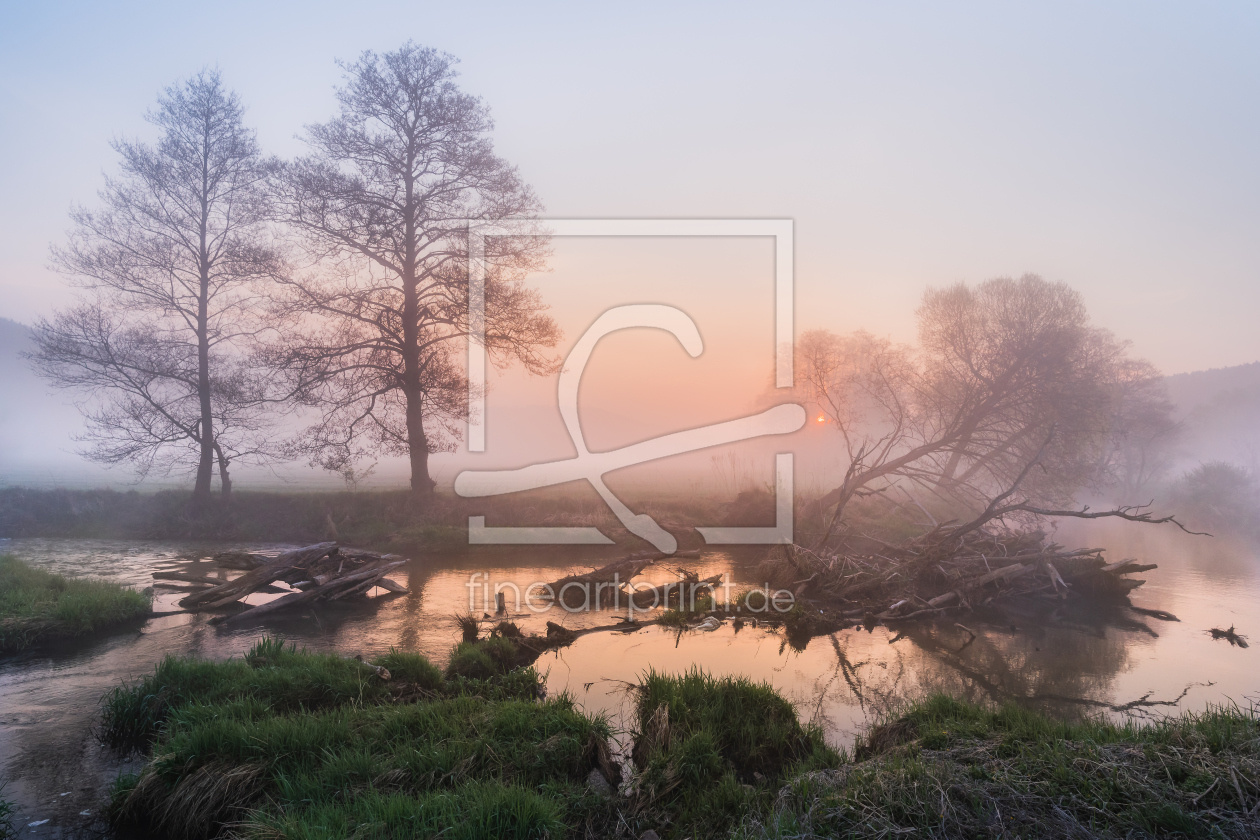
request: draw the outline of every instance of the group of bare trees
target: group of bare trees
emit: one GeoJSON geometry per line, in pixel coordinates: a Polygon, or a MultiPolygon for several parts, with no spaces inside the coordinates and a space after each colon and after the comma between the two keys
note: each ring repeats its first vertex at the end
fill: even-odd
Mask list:
{"type": "MultiPolygon", "coordinates": [[[[466,374],[457,354],[469,332],[469,224],[525,225],[542,207],[514,169],[492,152],[490,116],[482,101],[457,89],[453,57],[409,43],[397,51],[344,64],[338,116],[307,128],[308,155],[287,163],[265,155],[245,122],[243,105],[212,71],[167,89],[147,119],[160,131],[157,144],[118,140],[119,174],[106,180],[98,210],[75,209],[68,246],[54,249],[54,264],[81,290],[77,303],[36,324],[33,366],[55,386],[78,389],[89,428],[89,458],[149,470],[195,469],[194,503],[209,501],[216,466],[223,497],[230,495],[232,463],[301,455],[338,472],[371,451],[410,456],[413,488],[422,497],[432,491],[427,456],[453,445],[467,404],[466,374]],[[277,419],[296,410],[318,418],[303,434],[277,434],[277,419]]],[[[485,340],[492,362],[520,361],[534,373],[554,367],[544,351],[558,340],[558,330],[524,277],[546,260],[547,239],[528,227],[485,239],[485,340]]]]}
{"type": "MultiPolygon", "coordinates": [[[[166,90],[148,119],[159,131],[157,144],[118,140],[119,172],[106,180],[97,210],[76,209],[68,244],[54,250],[54,263],[80,288],[79,302],[37,324],[33,364],[51,383],[81,392],[93,459],[150,470],[193,469],[196,504],[209,501],[216,467],[223,497],[229,496],[234,463],[301,455],[334,471],[353,474],[355,461],[375,453],[410,457],[412,488],[420,497],[432,492],[428,455],[453,447],[468,409],[466,372],[458,353],[469,335],[470,226],[493,226],[497,235],[484,238],[484,341],[493,362],[517,361],[534,374],[554,370],[558,329],[525,276],[544,265],[549,242],[532,223],[542,206],[514,168],[495,155],[488,136],[493,126],[484,103],[456,87],[453,57],[411,44],[345,65],[337,116],[306,129],[307,155],[288,162],[266,156],[244,121],[244,108],[213,71],[166,90]],[[293,411],[315,420],[297,435],[277,434],[277,419],[293,411]]],[[[1064,505],[1082,488],[1110,482],[1134,494],[1166,465],[1167,442],[1177,432],[1159,375],[1149,364],[1129,357],[1125,344],[1089,323],[1081,297],[1065,285],[1029,276],[928,291],[919,310],[919,346],[915,351],[867,334],[806,333],[798,343],[803,399],[815,402],[839,430],[849,458],[842,482],[822,499],[834,525],[851,499],[906,481],[956,500],[986,503],[1018,485],[1027,504],[1064,505]]]]}
{"type": "Polygon", "coordinates": [[[1130,497],[1166,469],[1177,428],[1160,374],[1149,363],[1129,357],[1127,344],[1089,322],[1081,296],[1066,285],[1028,274],[1018,279],[998,278],[973,287],[962,284],[927,291],[918,312],[919,344],[914,350],[862,332],[846,336],[818,330],[803,335],[797,347],[802,383],[798,397],[814,403],[840,434],[848,461],[842,482],[821,498],[821,509],[829,513],[828,534],[841,519],[851,499],[909,485],[972,510],[1000,503],[1030,511],[1067,507],[1081,490],[1117,489],[1130,497]]]}

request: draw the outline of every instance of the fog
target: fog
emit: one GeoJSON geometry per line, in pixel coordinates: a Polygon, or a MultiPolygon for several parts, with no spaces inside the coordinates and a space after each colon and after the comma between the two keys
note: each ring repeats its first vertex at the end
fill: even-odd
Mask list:
{"type": "MultiPolygon", "coordinates": [[[[336,58],[352,60],[364,49],[391,50],[407,36],[458,56],[461,87],[482,98],[495,117],[494,147],[535,190],[550,218],[782,218],[794,221],[794,329],[863,330],[913,345],[916,307],[925,289],[1033,271],[1080,291],[1092,317],[1168,375],[1178,419],[1186,425],[1169,479],[1207,459],[1255,466],[1256,378],[1245,365],[1260,359],[1260,339],[1251,323],[1260,301],[1260,250],[1253,232],[1260,213],[1260,117],[1248,106],[1260,91],[1256,8],[1237,2],[1207,9],[1081,6],[1039,10],[982,4],[963,13],[923,6],[911,12],[846,4],[800,4],[773,14],[750,7],[643,7],[634,16],[555,5],[494,13],[377,2],[349,11],[333,6],[162,10],[135,5],[114,15],[86,6],[64,17],[36,8],[7,9],[0,57],[7,129],[0,143],[0,316],[4,317],[0,484],[128,486],[130,472],[87,464],[76,453],[83,425],[72,403],[84,395],[50,389],[19,360],[21,329],[72,301],[65,279],[47,266],[50,245],[64,244],[71,205],[95,206],[103,175],[118,168],[111,139],[158,137],[142,117],[162,88],[210,66],[240,95],[264,152],[288,158],[304,149],[296,134],[335,111],[336,58]],[[248,31],[226,25],[248,14],[248,31]]],[[[774,248],[769,238],[636,238],[556,238],[546,269],[530,276],[564,337],[550,352],[560,359],[602,311],[628,303],[663,303],[691,316],[706,345],[695,359],[663,331],[633,330],[604,338],[584,375],[580,400],[583,431],[595,451],[754,414],[774,400],[774,248]]],[[[531,376],[512,364],[492,373],[485,419],[487,450],[436,454],[431,473],[445,487],[461,469],[516,467],[575,454],[557,405],[555,376],[531,376]]],[[[823,488],[844,463],[827,428],[810,423],[801,432],[628,468],[610,480],[624,484],[721,487],[768,484],[775,452],[797,452],[797,481],[823,488]]],[[[298,460],[240,469],[241,487],[343,487],[343,480],[298,460]]],[[[370,456],[362,486],[402,486],[409,472],[402,458],[370,456]]],[[[151,475],[143,486],[183,486],[189,474],[151,475]]]]}
{"type": "Polygon", "coordinates": [[[916,3],[431,3],[400,0],[89,4],[0,5],[0,769],[0,837],[406,836],[815,837],[1094,835],[1260,836],[1255,691],[1260,564],[1260,3],[916,3]]]}

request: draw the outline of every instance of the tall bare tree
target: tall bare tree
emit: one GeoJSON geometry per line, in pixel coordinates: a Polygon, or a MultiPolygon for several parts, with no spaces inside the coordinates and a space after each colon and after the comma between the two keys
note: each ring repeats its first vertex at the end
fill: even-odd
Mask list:
{"type": "Polygon", "coordinates": [[[334,471],[369,451],[409,456],[412,489],[421,496],[432,492],[429,454],[453,447],[467,412],[466,374],[459,355],[469,334],[468,289],[468,223],[506,225],[517,235],[486,238],[485,341],[493,362],[519,361],[532,373],[554,369],[541,349],[555,345],[559,333],[536,292],[523,285],[526,274],[543,266],[549,245],[525,219],[538,213],[542,206],[514,168],[494,154],[488,135],[493,125],[483,102],[457,89],[454,57],[410,43],[385,55],[365,52],[356,63],[345,64],[339,116],[326,123],[309,127],[306,139],[312,153],[288,166],[279,186],[285,220],[301,235],[311,259],[310,271],[288,282],[283,311],[307,315],[307,327],[287,347],[284,361],[298,378],[313,384],[305,391],[308,402],[322,408],[322,419],[299,440],[299,448],[334,471]]]}
{"type": "Polygon", "coordinates": [[[281,260],[267,233],[268,181],[276,165],[262,154],[253,131],[244,126],[241,100],[225,88],[217,71],[205,71],[166,90],[146,119],[161,131],[156,145],[120,139],[113,144],[121,159],[119,175],[106,178],[98,210],[75,208],[68,245],[53,248],[53,262],[81,291],[79,303],[37,323],[31,360],[36,370],[55,386],[83,390],[82,409],[88,421],[89,458],[107,463],[131,463],[140,474],[182,468],[195,471],[194,502],[208,501],[216,462],[224,497],[230,494],[229,466],[233,460],[262,453],[262,412],[269,401],[266,377],[248,365],[246,343],[256,334],[254,282],[278,275],[281,260]]]}

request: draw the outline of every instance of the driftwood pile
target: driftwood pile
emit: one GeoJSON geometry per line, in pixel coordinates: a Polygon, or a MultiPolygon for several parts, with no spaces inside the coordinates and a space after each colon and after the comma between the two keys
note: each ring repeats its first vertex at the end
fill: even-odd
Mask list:
{"type": "Polygon", "coordinates": [[[1101,549],[1070,550],[1047,540],[1044,532],[1001,532],[978,528],[962,532],[943,526],[901,545],[894,545],[863,537],[860,550],[815,551],[794,545],[775,546],[763,564],[761,573],[774,585],[790,589],[798,597],[838,606],[844,616],[872,617],[877,620],[902,619],[986,603],[1002,597],[1025,596],[1064,599],[1082,594],[1102,598],[1122,598],[1146,581],[1126,576],[1155,568],[1155,564],[1140,564],[1130,559],[1108,564],[1101,549]]]}
{"type": "Polygon", "coordinates": [[[212,585],[184,597],[178,604],[191,611],[211,610],[228,606],[256,592],[284,593],[280,597],[264,604],[253,606],[226,619],[225,624],[255,619],[266,614],[318,601],[329,602],[364,595],[375,586],[393,593],[406,593],[407,589],[386,577],[388,573],[408,562],[405,558],[339,546],[336,542],[326,542],[294,550],[273,558],[237,553],[217,555],[211,561],[224,557],[228,563],[220,564],[233,569],[250,568],[245,573],[231,580],[184,572],[158,572],[153,576],[158,579],[187,581],[212,585]],[[278,582],[288,584],[289,589],[273,586],[278,582]]]}

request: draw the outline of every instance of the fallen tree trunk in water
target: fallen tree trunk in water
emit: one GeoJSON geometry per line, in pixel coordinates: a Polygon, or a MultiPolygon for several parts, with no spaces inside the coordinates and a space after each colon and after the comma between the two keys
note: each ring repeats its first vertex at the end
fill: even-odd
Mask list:
{"type": "Polygon", "coordinates": [[[547,585],[554,599],[571,608],[578,608],[596,603],[604,605],[617,596],[617,591],[645,569],[659,560],[682,557],[699,557],[699,551],[690,550],[668,554],[656,552],[633,554],[586,573],[567,576],[547,585]]]}
{"type": "Polygon", "coordinates": [[[336,543],[328,542],[305,547],[281,555],[233,580],[187,596],[178,603],[191,611],[219,608],[238,601],[279,581],[298,589],[265,604],[254,606],[225,620],[228,624],[251,620],[277,611],[317,601],[331,601],[366,592],[375,586],[394,592],[408,592],[406,588],[384,576],[407,562],[403,557],[340,547],[336,543]]]}
{"type": "Polygon", "coordinates": [[[154,580],[162,581],[164,580],[179,581],[193,583],[208,584],[212,586],[218,586],[228,582],[222,578],[217,578],[208,576],[182,572],[154,572],[152,576],[154,580]]]}
{"type": "Polygon", "coordinates": [[[696,598],[705,594],[712,594],[715,587],[721,584],[723,575],[719,574],[700,580],[694,575],[684,574],[683,579],[654,587],[636,588],[631,597],[636,608],[642,609],[668,605],[672,601],[684,601],[690,609],[696,598]]]}
{"type": "Polygon", "coordinates": [[[1016,596],[1062,599],[1083,595],[1099,598],[1121,600],[1146,581],[1125,576],[1157,567],[1130,559],[1108,564],[1101,549],[1068,550],[1047,540],[1044,532],[994,532],[980,527],[963,532],[940,525],[928,533],[899,546],[879,542],[877,551],[821,553],[795,545],[776,546],[769,552],[759,571],[772,584],[792,590],[795,595],[837,609],[842,617],[863,616],[877,621],[902,620],[1016,596]]]}

